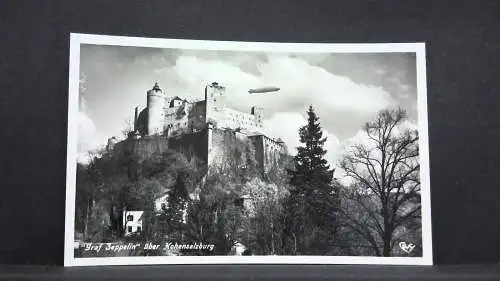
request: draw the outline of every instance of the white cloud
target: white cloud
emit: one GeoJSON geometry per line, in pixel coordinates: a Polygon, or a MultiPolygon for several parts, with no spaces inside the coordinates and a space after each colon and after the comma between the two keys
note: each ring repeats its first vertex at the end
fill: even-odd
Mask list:
{"type": "Polygon", "coordinates": [[[238,93],[236,90],[240,89],[246,85],[251,85],[257,82],[258,78],[252,75],[242,71],[239,67],[231,65],[223,61],[213,60],[208,60],[200,59],[194,56],[182,56],[177,59],[174,70],[178,76],[182,80],[181,82],[190,88],[198,89],[198,93],[206,84],[216,81],[227,87],[231,93],[238,93]]]}
{"type": "Polygon", "coordinates": [[[332,74],[323,68],[313,65],[302,59],[285,56],[269,56],[267,61],[257,63],[258,74],[249,73],[244,71],[236,64],[220,60],[209,60],[196,57],[183,55],[178,58],[174,67],[174,71],[182,84],[191,92],[201,92],[205,84],[215,81],[227,87],[227,103],[239,109],[249,108],[249,103],[264,106],[269,114],[276,112],[288,105],[289,110],[301,110],[301,108],[289,108],[290,105],[302,106],[305,112],[305,105],[312,104],[322,112],[341,111],[356,114],[371,114],[391,105],[395,102],[389,93],[380,87],[356,84],[349,78],[332,74]],[[275,86],[282,89],[277,93],[248,95],[248,90],[255,87],[275,86]]]}
{"type": "MultiPolygon", "coordinates": [[[[288,152],[294,156],[297,152],[296,147],[301,145],[299,138],[299,128],[307,124],[307,120],[300,113],[286,112],[280,112],[275,114],[264,122],[264,129],[267,134],[275,138],[280,138],[284,141],[288,148],[288,152]]],[[[340,143],[337,137],[323,128],[323,136],[327,137],[324,147],[327,151],[326,158],[332,168],[335,166],[338,160],[339,145],[340,143]]]]}
{"type": "Polygon", "coordinates": [[[78,113],[78,136],[77,161],[83,163],[88,162],[89,158],[88,152],[97,148],[99,143],[97,140],[96,131],[96,127],[92,119],[87,115],[86,110],[86,103],[82,96],[81,99],[80,110],[78,113]]]}
{"type": "Polygon", "coordinates": [[[306,101],[323,109],[327,108],[333,110],[349,111],[353,112],[370,113],[375,112],[388,106],[392,101],[390,94],[379,87],[359,85],[346,77],[334,75],[323,68],[309,64],[304,60],[297,58],[282,57],[271,57],[268,63],[260,65],[260,70],[262,74],[262,80],[268,83],[276,83],[281,88],[286,98],[298,99],[302,101],[306,101]]]}
{"type": "Polygon", "coordinates": [[[342,142],[341,147],[342,153],[344,153],[348,151],[350,147],[351,147],[358,144],[363,145],[369,148],[373,148],[375,147],[375,143],[370,139],[368,135],[364,130],[360,129],[355,135],[347,139],[342,142]]]}

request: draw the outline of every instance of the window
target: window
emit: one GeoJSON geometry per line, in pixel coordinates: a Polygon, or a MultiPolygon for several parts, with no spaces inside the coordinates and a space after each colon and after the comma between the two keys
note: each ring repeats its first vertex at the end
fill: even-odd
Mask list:
{"type": "Polygon", "coordinates": [[[137,227],[137,232],[141,232],[141,227],[137,227]]]}
{"type": "Polygon", "coordinates": [[[242,198],[238,198],[234,200],[234,205],[238,207],[243,207],[244,199],[242,198]]]}
{"type": "Polygon", "coordinates": [[[130,232],[132,232],[132,226],[128,226],[128,227],[127,231],[130,232]]]}
{"type": "Polygon", "coordinates": [[[127,218],[127,223],[129,221],[133,221],[133,215],[128,215],[127,218]]]}

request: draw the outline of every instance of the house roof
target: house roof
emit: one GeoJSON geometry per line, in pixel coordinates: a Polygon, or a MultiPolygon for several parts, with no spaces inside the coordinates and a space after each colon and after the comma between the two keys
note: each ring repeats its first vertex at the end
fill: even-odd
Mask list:
{"type": "Polygon", "coordinates": [[[126,215],[128,216],[129,215],[133,215],[135,219],[136,217],[138,218],[133,220],[136,221],[137,221],[141,220],[144,213],[144,211],[126,211],[126,215]]]}

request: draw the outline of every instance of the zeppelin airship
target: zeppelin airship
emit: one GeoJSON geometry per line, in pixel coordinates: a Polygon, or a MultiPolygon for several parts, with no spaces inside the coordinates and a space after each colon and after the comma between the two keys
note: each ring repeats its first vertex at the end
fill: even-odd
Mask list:
{"type": "Polygon", "coordinates": [[[251,89],[247,92],[249,92],[249,94],[262,93],[275,92],[280,90],[280,88],[274,87],[262,87],[264,88],[251,89]]]}

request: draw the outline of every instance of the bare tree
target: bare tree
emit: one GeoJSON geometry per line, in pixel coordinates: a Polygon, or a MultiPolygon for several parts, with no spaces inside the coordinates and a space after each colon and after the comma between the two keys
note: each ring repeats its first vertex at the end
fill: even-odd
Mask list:
{"type": "Polygon", "coordinates": [[[134,132],[134,123],[131,119],[127,119],[125,122],[125,125],[121,132],[123,137],[126,139],[130,137],[131,137],[134,132]]]}
{"type": "Polygon", "coordinates": [[[407,118],[406,112],[402,109],[382,110],[373,121],[365,124],[363,131],[367,140],[362,143],[357,143],[346,153],[341,161],[341,165],[347,176],[353,180],[350,192],[345,192],[344,201],[348,201],[340,211],[344,218],[344,223],[370,245],[377,256],[391,256],[393,248],[406,225],[420,218],[420,195],[418,131],[405,125],[407,118]]]}
{"type": "Polygon", "coordinates": [[[79,83],[79,89],[81,93],[85,92],[87,84],[87,76],[84,72],[80,72],[79,83]]]}

